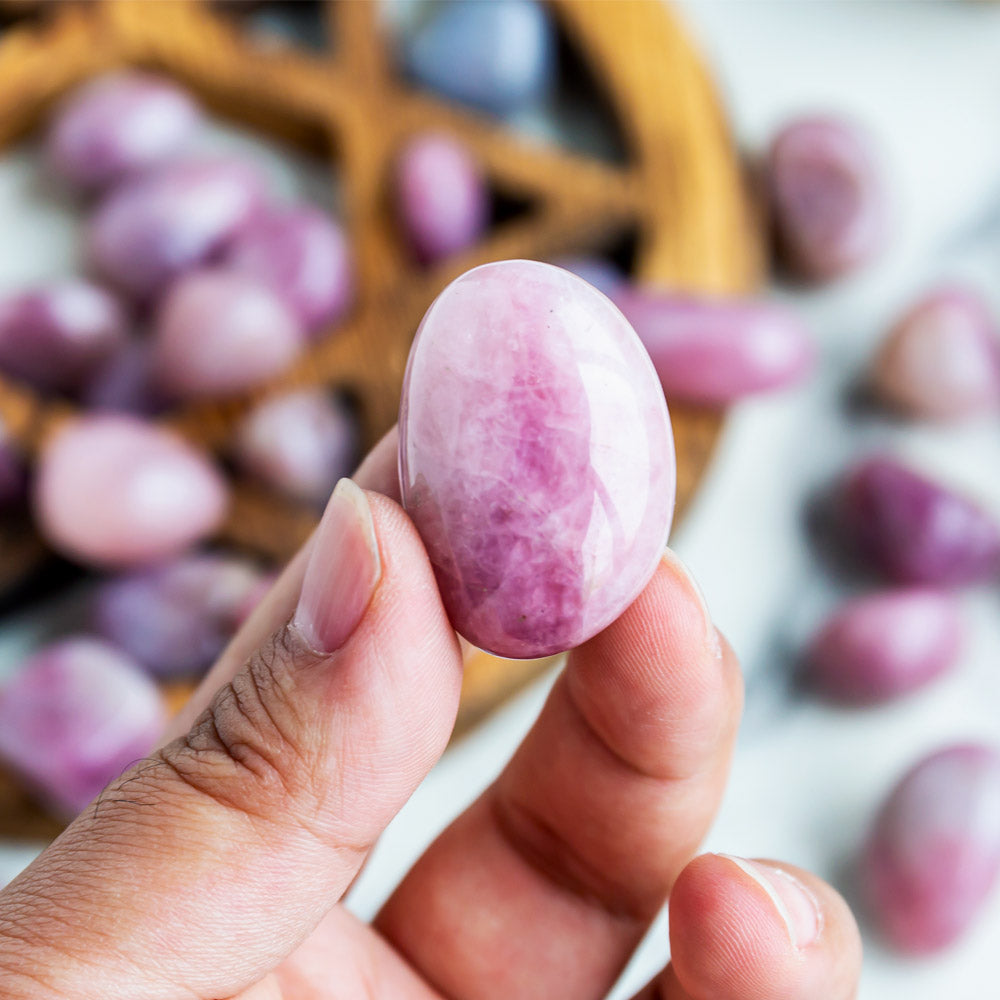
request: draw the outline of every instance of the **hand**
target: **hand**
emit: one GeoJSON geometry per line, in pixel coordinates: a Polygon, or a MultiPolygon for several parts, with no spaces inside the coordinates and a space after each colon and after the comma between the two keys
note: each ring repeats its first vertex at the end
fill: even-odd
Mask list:
{"type": "Polygon", "coordinates": [[[374,490],[392,494],[395,441],[388,437],[361,467],[355,481],[338,487],[320,527],[217,663],[162,748],[114,782],[0,897],[0,994],[7,1000],[197,1000],[228,997],[255,1000],[597,999],[606,993],[668,896],[672,962],[639,996],[645,1000],[846,1000],[854,994],[860,959],[859,937],[848,908],[831,888],[799,869],[707,855],[691,860],[720,803],[741,708],[742,690],[737,661],[712,625],[696,585],[669,553],[638,600],[607,630],[573,652],[538,721],[502,775],[426,852],[369,927],[338,905],[379,835],[443,751],[456,717],[462,660],[418,535],[397,503],[374,490]]]}

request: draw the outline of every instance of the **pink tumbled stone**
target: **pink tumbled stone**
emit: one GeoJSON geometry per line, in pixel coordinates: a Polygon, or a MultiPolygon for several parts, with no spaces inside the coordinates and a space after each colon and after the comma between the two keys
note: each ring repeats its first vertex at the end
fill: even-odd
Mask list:
{"type": "Polygon", "coordinates": [[[975,291],[958,287],[947,287],[935,290],[921,299],[895,323],[875,359],[872,375],[873,386],[882,400],[908,416],[941,420],[955,420],[995,411],[1000,403],[1000,343],[995,322],[986,303],[975,291]]]}
{"type": "Polygon", "coordinates": [[[962,646],[963,631],[960,605],[950,594],[926,588],[906,588],[867,595],[847,602],[832,615],[813,639],[806,655],[807,677],[812,686],[833,699],[847,703],[865,705],[886,701],[919,688],[955,665],[962,646]]]}
{"type": "Polygon", "coordinates": [[[121,304],[116,297],[104,289],[83,281],[67,280],[14,293],[0,298],[0,369],[43,390],[72,392],[80,388],[93,373],[125,344],[127,320],[121,304]]]}
{"type": "Polygon", "coordinates": [[[799,278],[816,281],[830,280],[867,262],[884,247],[889,227],[888,191],[877,152],[868,133],[851,121],[827,115],[794,119],[778,133],[769,151],[767,177],[777,245],[784,265],[799,278]]]}
{"type": "Polygon", "coordinates": [[[150,167],[179,151],[193,132],[200,119],[198,108],[188,94],[167,80],[139,71],[123,71],[103,76],[73,92],[57,110],[46,141],[46,159],[53,173],[82,191],[99,188],[150,167]]]}
{"type": "Polygon", "coordinates": [[[651,362],[628,322],[607,298],[567,270],[536,262],[515,260],[478,266],[451,283],[432,304],[420,326],[410,354],[400,412],[400,476],[404,504],[425,542],[451,622],[470,642],[499,655],[520,658],[543,656],[578,645],[612,622],[633,601],[651,577],[666,544],[674,504],[675,460],[669,417],[651,362]]]}
{"type": "Polygon", "coordinates": [[[97,208],[88,225],[86,235],[87,251],[91,264],[117,287],[143,301],[159,293],[171,280],[209,259],[240,228],[249,223],[266,199],[263,179],[251,164],[229,157],[171,163],[113,189],[97,208]]]}
{"type": "Polygon", "coordinates": [[[281,298],[252,276],[219,269],[194,271],[178,280],[167,293],[158,311],[153,344],[153,367],[158,387],[171,399],[236,394],[277,375],[289,366],[304,347],[304,333],[297,319],[281,298]]]}
{"type": "Polygon", "coordinates": [[[861,880],[873,918],[887,939],[899,950],[913,954],[927,954],[948,946],[966,930],[995,886],[1000,868],[1000,752],[986,745],[970,744],[949,747],[923,758],[900,780],[877,817],[862,859],[861,880]]]}
{"type": "Polygon", "coordinates": [[[266,400],[249,412],[238,427],[234,450],[236,461],[245,472],[274,489],[306,503],[324,504],[339,479],[350,475],[357,457],[359,432],[355,417],[344,403],[322,391],[303,390],[285,394],[266,400]]]}
{"type": "Polygon", "coordinates": [[[225,256],[225,264],[268,284],[296,314],[306,330],[313,331],[336,322],[343,317],[352,300],[354,278],[350,247],[340,226],[322,211],[308,206],[293,206],[262,213],[236,236],[225,256]]]}
{"type": "Polygon", "coordinates": [[[459,143],[445,135],[427,134],[411,139],[400,154],[397,166],[397,203],[403,228],[420,260],[433,262],[469,247],[477,241],[484,231],[489,217],[489,196],[481,171],[467,150],[459,143]]]}
{"type": "Polygon", "coordinates": [[[149,754],[161,734],[167,716],[158,688],[129,657],[104,641],[83,635],[50,644],[34,653],[0,692],[0,757],[63,816],[71,816],[83,809],[105,785],[136,761],[149,754]]]}
{"type": "Polygon", "coordinates": [[[729,404],[749,395],[781,388],[799,382],[812,370],[816,351],[802,323],[791,312],[768,302],[698,298],[651,290],[622,289],[613,298],[640,337],[650,355],[667,399],[715,406],[729,404]]]}
{"type": "Polygon", "coordinates": [[[170,431],[156,427],[140,419],[122,415],[98,415],[79,418],[67,424],[44,446],[37,469],[34,496],[35,518],[42,533],[55,548],[82,562],[111,567],[139,564],[171,556],[211,533],[221,522],[227,506],[227,491],[223,478],[208,459],[170,431]]]}

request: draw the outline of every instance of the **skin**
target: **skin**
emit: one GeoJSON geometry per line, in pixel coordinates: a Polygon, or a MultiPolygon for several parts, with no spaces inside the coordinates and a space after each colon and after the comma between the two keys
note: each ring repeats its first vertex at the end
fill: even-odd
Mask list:
{"type": "Polygon", "coordinates": [[[112,784],[0,897],[0,992],[8,1000],[167,1000],[398,1000],[600,999],[610,988],[658,910],[669,898],[671,962],[638,996],[640,1000],[846,1000],[855,995],[860,958],[858,931],[841,897],[815,877],[786,865],[817,901],[821,931],[807,947],[796,947],[770,895],[741,867],[722,855],[694,857],[723,793],[742,703],[742,682],[736,658],[709,620],[701,594],[676,557],[666,556],[648,587],[618,621],[572,654],[536,724],[501,776],[427,851],[369,926],[338,905],[384,827],[442,753],[456,717],[462,660],[418,536],[394,497],[394,438],[390,435],[363,464],[354,479],[368,489],[383,575],[359,624],[338,652],[321,656],[306,647],[290,620],[298,600],[307,549],[296,557],[217,663],[158,751],[112,784]]]}

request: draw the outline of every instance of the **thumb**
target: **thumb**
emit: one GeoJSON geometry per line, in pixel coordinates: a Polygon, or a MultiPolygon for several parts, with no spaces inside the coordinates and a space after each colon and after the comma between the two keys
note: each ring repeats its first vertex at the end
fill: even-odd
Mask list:
{"type": "Polygon", "coordinates": [[[23,997],[38,997],[38,982],[46,984],[45,996],[144,999],[232,995],[258,980],[296,947],[344,892],[374,841],[444,749],[457,711],[462,661],[422,546],[411,523],[396,503],[341,480],[314,536],[296,613],[249,657],[188,731],[115,781],[0,898],[0,961],[25,983],[23,997]]]}

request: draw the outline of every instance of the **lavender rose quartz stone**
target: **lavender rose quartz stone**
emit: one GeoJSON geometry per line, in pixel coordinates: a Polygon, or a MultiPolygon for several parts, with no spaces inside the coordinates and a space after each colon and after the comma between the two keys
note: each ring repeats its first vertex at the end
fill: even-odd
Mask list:
{"type": "Polygon", "coordinates": [[[586,282],[561,268],[530,261],[507,261],[474,268],[449,285],[427,311],[411,350],[400,414],[400,471],[403,500],[426,545],[451,622],[468,640],[494,654],[516,658],[544,656],[576,646],[609,625],[635,598],[652,575],[665,546],[673,513],[676,473],[669,415],[652,364],[635,333],[613,303],[586,282]]]}

